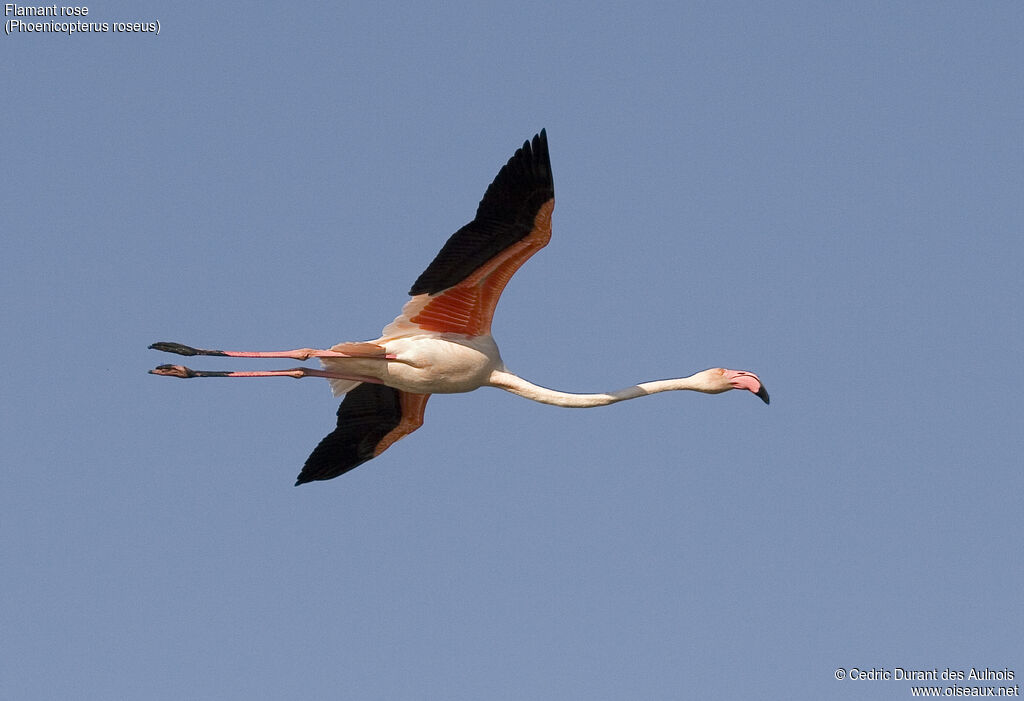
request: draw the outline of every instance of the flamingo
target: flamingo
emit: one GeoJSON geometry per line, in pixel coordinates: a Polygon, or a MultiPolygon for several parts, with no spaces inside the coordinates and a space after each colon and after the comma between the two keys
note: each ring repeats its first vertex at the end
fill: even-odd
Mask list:
{"type": "Polygon", "coordinates": [[[768,404],[770,396],[755,373],[715,367],[686,377],[646,382],[608,393],[578,394],[549,389],[520,378],[506,369],[491,333],[492,316],[501,293],[517,268],[550,241],[554,191],[546,132],[542,130],[515,152],[487,189],[472,221],[455,232],[413,285],[400,315],[372,342],[342,342],[326,350],[308,348],[267,352],[206,350],[169,342],[153,343],[149,348],[186,356],[221,356],[255,358],[319,359],[322,369],[299,367],[286,370],[241,372],[196,371],[180,365],[159,365],[151,374],[183,378],[210,377],[326,377],[335,396],[346,395],[337,412],[337,427],[315,447],[294,484],[335,478],[374,458],[422,425],[425,407],[431,395],[468,392],[484,386],[495,387],[543,404],[575,408],[597,407],[666,391],[690,390],[713,395],[734,389],[748,390],[768,404]]]}

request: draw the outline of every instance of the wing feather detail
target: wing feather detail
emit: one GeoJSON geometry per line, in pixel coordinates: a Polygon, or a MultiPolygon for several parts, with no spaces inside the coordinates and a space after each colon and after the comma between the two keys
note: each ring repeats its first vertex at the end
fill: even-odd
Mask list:
{"type": "Polygon", "coordinates": [[[322,440],[309,456],[296,481],[296,486],[311,481],[331,479],[347,472],[380,454],[394,443],[421,426],[426,403],[430,395],[411,394],[384,385],[365,382],[348,391],[337,412],[337,428],[322,440]]]}
{"type": "Polygon", "coordinates": [[[404,307],[401,315],[384,329],[383,338],[430,331],[480,335],[489,333],[494,309],[507,282],[523,263],[550,241],[554,191],[546,134],[543,130],[518,150],[500,171],[485,193],[474,220],[452,235],[432,262],[416,281],[409,292],[412,298],[404,307]]]}

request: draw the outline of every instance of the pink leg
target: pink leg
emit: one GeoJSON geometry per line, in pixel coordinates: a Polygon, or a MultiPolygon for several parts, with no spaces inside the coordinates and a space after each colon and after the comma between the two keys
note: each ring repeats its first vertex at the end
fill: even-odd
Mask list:
{"type": "Polygon", "coordinates": [[[152,374],[182,378],[209,377],[290,377],[295,378],[312,377],[350,380],[380,384],[380,380],[376,378],[340,373],[317,369],[300,367],[286,370],[266,371],[198,371],[179,365],[166,364],[157,367],[148,373],[152,374]]]}
{"type": "Polygon", "coordinates": [[[383,347],[372,343],[344,343],[334,347],[342,350],[322,350],[306,348],[284,351],[271,351],[267,352],[249,351],[230,351],[199,349],[173,342],[159,342],[149,345],[151,349],[188,356],[202,355],[215,356],[257,358],[288,358],[306,360],[312,357],[350,357],[394,359],[394,355],[388,355],[383,347]]]}

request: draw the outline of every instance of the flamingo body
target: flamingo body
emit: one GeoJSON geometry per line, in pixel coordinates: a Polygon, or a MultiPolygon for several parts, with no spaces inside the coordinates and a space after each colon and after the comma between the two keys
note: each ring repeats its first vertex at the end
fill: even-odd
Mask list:
{"type": "Polygon", "coordinates": [[[337,412],[337,427],[318,444],[303,466],[295,484],[334,478],[373,458],[422,425],[425,407],[430,395],[468,392],[483,386],[497,387],[541,403],[567,407],[596,407],[663,391],[690,390],[713,394],[733,389],[749,390],[768,404],[768,393],[755,374],[714,367],[685,378],[642,383],[612,393],[574,394],[542,388],[507,371],[490,331],[494,309],[505,286],[519,267],[550,240],[554,190],[546,133],[544,129],[515,152],[488,187],[473,220],[454,233],[410,289],[411,298],[375,341],[340,343],[325,351],[309,349],[275,352],[201,350],[174,343],[154,343],[151,348],[186,355],[221,355],[243,357],[319,358],[324,370],[304,368],[263,372],[200,372],[176,365],[161,365],[151,373],[181,377],[219,377],[314,376],[328,379],[335,395],[346,395],[337,412]]]}
{"type": "Polygon", "coordinates": [[[378,455],[398,439],[419,428],[429,394],[469,392],[487,384],[493,371],[503,369],[499,351],[490,333],[491,320],[502,290],[518,268],[550,240],[554,188],[545,130],[514,153],[486,191],[473,221],[456,231],[410,289],[411,298],[375,342],[396,358],[384,365],[372,359],[346,358],[320,358],[324,368],[340,373],[374,377],[393,391],[359,389],[367,384],[353,385],[352,380],[330,380],[334,394],[347,394],[338,411],[338,427],[319,444],[304,465],[296,484],[335,477],[378,455]],[[352,452],[353,442],[366,445],[352,452]]]}

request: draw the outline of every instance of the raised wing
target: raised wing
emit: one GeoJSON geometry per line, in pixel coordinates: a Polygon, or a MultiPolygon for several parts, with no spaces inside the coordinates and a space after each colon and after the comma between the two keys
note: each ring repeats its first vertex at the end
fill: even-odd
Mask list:
{"type": "Polygon", "coordinates": [[[336,429],[322,440],[310,455],[296,481],[296,486],[311,481],[332,479],[379,455],[393,443],[414,431],[422,425],[425,406],[430,395],[407,393],[384,385],[365,382],[348,391],[337,412],[338,420],[336,429]]]}
{"type": "Polygon", "coordinates": [[[470,335],[488,335],[495,306],[508,280],[527,259],[549,242],[551,231],[551,214],[554,204],[554,189],[546,134],[543,130],[518,150],[500,171],[486,191],[473,220],[452,235],[432,262],[409,290],[413,298],[403,307],[402,314],[384,329],[383,337],[392,337],[425,331],[459,333],[470,335]]]}

